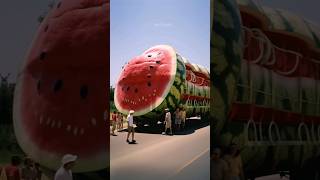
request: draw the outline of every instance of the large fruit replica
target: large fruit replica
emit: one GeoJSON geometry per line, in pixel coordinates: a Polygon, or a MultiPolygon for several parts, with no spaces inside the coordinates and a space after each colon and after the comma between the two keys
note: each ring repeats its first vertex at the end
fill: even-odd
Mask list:
{"type": "Polygon", "coordinates": [[[109,143],[107,142],[108,132],[103,118],[104,112],[108,108],[107,85],[109,81],[109,1],[105,0],[90,1],[86,0],[63,0],[56,5],[41,23],[30,50],[19,74],[15,92],[14,107],[14,129],[19,144],[25,153],[40,164],[53,170],[57,169],[60,165],[61,157],[66,153],[76,154],[79,158],[75,167],[75,172],[86,172],[106,168],[108,164],[108,149],[109,143]]]}
{"type": "Polygon", "coordinates": [[[173,112],[178,106],[184,106],[187,110],[187,115],[203,114],[209,111],[209,72],[204,67],[194,64],[189,63],[186,59],[179,55],[171,46],[165,45],[157,45],[147,50],[140,55],[129,61],[127,65],[124,66],[117,83],[115,89],[114,101],[117,109],[126,115],[131,109],[135,111],[135,116],[139,116],[139,120],[138,124],[145,123],[152,124],[162,118],[159,115],[163,113],[165,108],[169,108],[173,112]]]}
{"type": "MultiPolygon", "coordinates": [[[[298,169],[310,166],[310,162],[319,156],[320,150],[319,146],[320,138],[320,92],[319,88],[320,66],[320,28],[314,24],[302,18],[285,11],[262,7],[250,0],[214,0],[214,16],[212,24],[211,51],[213,55],[211,61],[212,88],[211,89],[214,125],[213,129],[215,136],[211,143],[221,146],[228,146],[231,142],[236,143],[240,146],[242,157],[247,175],[253,175],[280,170],[289,170],[293,173],[298,172],[298,169]]],[[[307,168],[310,176],[313,168],[307,168]]],[[[291,174],[294,179],[297,174],[291,174]]],[[[308,179],[313,177],[303,176],[308,179]]]]}

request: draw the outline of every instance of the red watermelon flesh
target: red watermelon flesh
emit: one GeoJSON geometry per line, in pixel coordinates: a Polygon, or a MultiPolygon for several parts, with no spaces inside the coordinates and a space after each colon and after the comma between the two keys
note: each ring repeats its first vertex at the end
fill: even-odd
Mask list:
{"type": "Polygon", "coordinates": [[[134,110],[136,116],[143,115],[151,111],[160,105],[168,93],[174,81],[177,67],[176,52],[171,46],[165,45],[157,45],[147,50],[139,56],[132,59],[123,69],[118,80],[115,90],[115,104],[117,109],[123,113],[127,114],[130,110],[134,110]]]}
{"type": "Polygon", "coordinates": [[[109,79],[109,0],[65,0],[58,3],[47,16],[40,26],[37,34],[19,75],[16,88],[14,104],[14,124],[16,136],[19,144],[26,154],[41,164],[54,170],[60,165],[61,157],[66,153],[76,154],[79,158],[75,167],[75,172],[84,172],[107,168],[109,142],[107,142],[108,128],[103,118],[104,112],[108,107],[107,86],[109,79]]]}

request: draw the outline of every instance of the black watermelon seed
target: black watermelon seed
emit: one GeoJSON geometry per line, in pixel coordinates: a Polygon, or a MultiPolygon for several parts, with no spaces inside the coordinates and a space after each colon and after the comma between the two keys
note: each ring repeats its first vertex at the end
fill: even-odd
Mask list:
{"type": "Polygon", "coordinates": [[[47,31],[49,27],[49,25],[46,25],[45,30],[44,28],[44,32],[48,32],[47,31]]]}
{"type": "Polygon", "coordinates": [[[54,84],[53,90],[55,93],[59,91],[62,87],[63,85],[63,81],[61,80],[57,80],[54,84]]]}
{"type": "Polygon", "coordinates": [[[150,65],[150,69],[153,69],[155,67],[151,66],[150,65]]]}
{"type": "Polygon", "coordinates": [[[47,53],[45,52],[41,52],[40,56],[40,60],[44,60],[46,57],[47,53]]]}
{"type": "Polygon", "coordinates": [[[60,8],[61,4],[61,3],[60,1],[57,5],[57,8],[60,8]]]}
{"type": "Polygon", "coordinates": [[[148,55],[148,57],[152,57],[152,55],[148,55]]]}
{"type": "Polygon", "coordinates": [[[39,79],[37,83],[37,88],[38,94],[40,94],[41,86],[41,81],[39,79]]]}
{"type": "Polygon", "coordinates": [[[139,92],[138,91],[137,87],[136,89],[135,87],[135,93],[139,92]]]}
{"type": "Polygon", "coordinates": [[[82,87],[81,85],[80,92],[80,96],[83,100],[84,99],[88,96],[88,86],[84,85],[82,87]]]}
{"type": "Polygon", "coordinates": [[[149,82],[146,84],[150,87],[151,86],[151,82],[149,82]]]}
{"type": "Polygon", "coordinates": [[[149,74],[146,76],[149,78],[151,78],[151,75],[149,74]]]}
{"type": "Polygon", "coordinates": [[[160,61],[156,61],[157,64],[160,64],[160,61]]]}

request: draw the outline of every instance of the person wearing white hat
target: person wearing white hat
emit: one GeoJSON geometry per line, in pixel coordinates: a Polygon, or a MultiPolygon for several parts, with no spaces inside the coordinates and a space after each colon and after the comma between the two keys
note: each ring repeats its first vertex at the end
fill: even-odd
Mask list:
{"type": "Polygon", "coordinates": [[[74,165],[76,160],[77,160],[77,156],[75,155],[69,154],[65,154],[67,155],[64,155],[61,161],[62,162],[62,166],[58,169],[55,175],[54,180],[73,180],[72,173],[71,169],[72,169],[74,165]]]}
{"type": "Polygon", "coordinates": [[[165,111],[166,112],[165,117],[165,122],[164,120],[165,125],[165,129],[163,133],[164,134],[166,134],[168,128],[169,130],[170,128],[170,135],[172,135],[172,127],[171,114],[168,108],[166,108],[165,111]]]}
{"type": "Polygon", "coordinates": [[[126,141],[129,143],[134,143],[136,142],[134,139],[134,133],[133,118],[134,110],[130,110],[128,116],[127,115],[128,127],[128,132],[126,141]],[[132,132],[132,140],[131,142],[129,141],[129,137],[132,132]]]}

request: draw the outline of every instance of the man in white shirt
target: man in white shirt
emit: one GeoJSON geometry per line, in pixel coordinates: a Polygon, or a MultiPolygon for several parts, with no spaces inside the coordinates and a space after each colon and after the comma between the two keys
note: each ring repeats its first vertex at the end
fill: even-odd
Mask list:
{"type": "Polygon", "coordinates": [[[64,155],[61,162],[62,162],[62,166],[58,169],[55,175],[54,180],[73,180],[72,173],[71,169],[72,169],[74,165],[77,158],[77,156],[75,155],[68,154],[64,155]]]}
{"type": "Polygon", "coordinates": [[[165,122],[164,120],[165,126],[165,130],[163,134],[166,134],[168,128],[169,130],[170,128],[170,135],[172,135],[172,125],[171,127],[172,123],[171,118],[171,114],[168,108],[166,108],[165,111],[166,112],[165,117],[165,122]]]}
{"type": "Polygon", "coordinates": [[[134,110],[130,110],[128,115],[127,117],[128,125],[128,129],[127,140],[125,140],[129,143],[134,143],[136,142],[134,139],[134,131],[133,120],[133,116],[134,110]],[[129,137],[132,132],[132,140],[131,142],[129,141],[129,137]]]}

